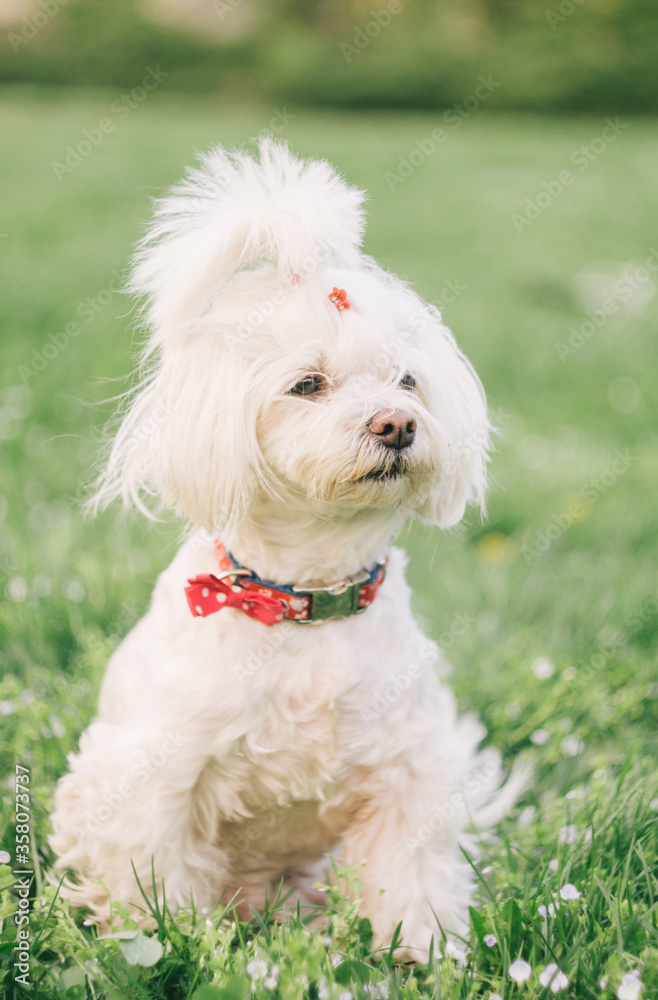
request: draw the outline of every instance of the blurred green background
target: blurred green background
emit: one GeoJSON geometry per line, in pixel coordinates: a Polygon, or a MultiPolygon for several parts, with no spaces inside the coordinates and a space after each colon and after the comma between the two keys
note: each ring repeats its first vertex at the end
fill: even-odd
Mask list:
{"type": "Polygon", "coordinates": [[[160,64],[175,88],[240,101],[247,99],[352,107],[446,107],[469,96],[479,75],[491,75],[501,84],[494,98],[498,108],[538,110],[649,112],[658,106],[658,76],[655,72],[658,9],[652,0],[333,0],[87,0],[3,0],[0,22],[8,34],[0,45],[0,81],[117,86],[138,82],[148,65],[160,64]]]}

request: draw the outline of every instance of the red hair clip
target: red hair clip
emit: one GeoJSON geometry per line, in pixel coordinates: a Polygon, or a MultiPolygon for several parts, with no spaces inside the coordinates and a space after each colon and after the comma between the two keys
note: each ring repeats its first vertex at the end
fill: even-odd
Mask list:
{"type": "Polygon", "coordinates": [[[334,287],[331,294],[329,295],[329,299],[335,304],[338,310],[349,309],[351,304],[347,300],[347,294],[345,290],[334,287]]]}

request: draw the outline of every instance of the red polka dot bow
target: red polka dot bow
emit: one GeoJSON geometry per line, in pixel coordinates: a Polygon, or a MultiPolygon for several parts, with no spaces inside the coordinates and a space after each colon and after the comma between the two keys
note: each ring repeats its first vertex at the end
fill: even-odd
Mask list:
{"type": "Polygon", "coordinates": [[[284,606],[282,601],[264,594],[249,591],[236,584],[232,584],[219,579],[212,574],[201,574],[189,580],[185,591],[190,609],[194,617],[205,617],[224,607],[231,607],[242,611],[249,616],[269,626],[282,622],[284,606]]]}

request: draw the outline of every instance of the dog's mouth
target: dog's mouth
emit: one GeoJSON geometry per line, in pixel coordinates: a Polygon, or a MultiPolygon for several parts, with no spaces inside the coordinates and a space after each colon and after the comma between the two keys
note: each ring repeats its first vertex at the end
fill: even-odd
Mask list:
{"type": "Polygon", "coordinates": [[[370,471],[360,478],[359,481],[373,481],[386,482],[393,481],[400,478],[406,473],[408,466],[402,459],[396,458],[392,463],[384,465],[370,471]]]}

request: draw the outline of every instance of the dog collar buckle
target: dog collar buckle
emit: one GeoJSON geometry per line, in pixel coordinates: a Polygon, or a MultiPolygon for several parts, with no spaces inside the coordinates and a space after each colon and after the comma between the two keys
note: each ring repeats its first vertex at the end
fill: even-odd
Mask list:
{"type": "MultiPolygon", "coordinates": [[[[310,624],[327,621],[333,619],[344,619],[363,612],[367,607],[359,607],[361,584],[356,582],[351,584],[340,582],[339,589],[327,588],[318,588],[310,592],[312,596],[312,613],[304,623],[310,624]]],[[[365,578],[368,578],[369,574],[365,574],[365,578]]]]}
{"type": "Polygon", "coordinates": [[[304,585],[303,587],[292,586],[292,590],[299,593],[311,593],[315,594],[325,592],[333,596],[339,596],[346,592],[349,588],[366,582],[371,575],[365,571],[360,572],[344,578],[329,585],[321,586],[304,585]]]}

